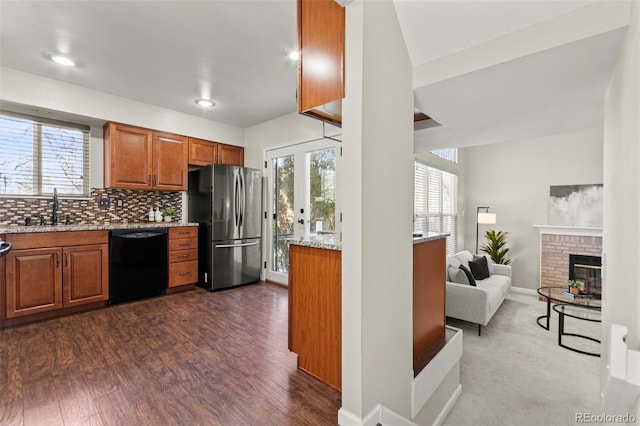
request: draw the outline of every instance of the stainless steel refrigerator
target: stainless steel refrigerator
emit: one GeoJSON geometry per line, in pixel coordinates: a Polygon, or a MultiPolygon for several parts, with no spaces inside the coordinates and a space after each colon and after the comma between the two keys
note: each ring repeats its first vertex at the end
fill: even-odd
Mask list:
{"type": "Polygon", "coordinates": [[[214,164],[189,172],[188,193],[189,221],[199,223],[199,286],[213,291],[259,281],[261,268],[261,234],[262,182],[260,170],[234,166],[214,164]]]}

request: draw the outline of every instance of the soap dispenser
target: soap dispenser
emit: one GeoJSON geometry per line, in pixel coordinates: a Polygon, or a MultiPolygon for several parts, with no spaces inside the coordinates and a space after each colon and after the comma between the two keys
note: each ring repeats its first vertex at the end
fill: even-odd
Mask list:
{"type": "Polygon", "coordinates": [[[148,213],[148,221],[151,222],[155,221],[155,215],[154,211],[152,207],[150,207],[150,209],[148,213]]]}
{"type": "Polygon", "coordinates": [[[158,222],[162,222],[162,215],[159,207],[156,207],[155,216],[155,221],[158,222]]]}

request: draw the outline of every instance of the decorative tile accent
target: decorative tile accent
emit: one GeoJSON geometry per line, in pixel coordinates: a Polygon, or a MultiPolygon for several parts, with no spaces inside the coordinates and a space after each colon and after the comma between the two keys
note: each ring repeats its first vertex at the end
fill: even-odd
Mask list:
{"type": "MultiPolygon", "coordinates": [[[[182,214],[182,192],[150,191],[115,189],[93,188],[90,195],[91,199],[59,199],[58,221],[62,225],[69,214],[70,222],[75,225],[111,224],[126,223],[139,223],[147,221],[149,208],[154,206],[162,208],[169,207],[175,208],[178,221],[182,214]],[[99,208],[98,201],[102,198],[109,199],[109,208],[103,209],[99,208]],[[123,207],[116,206],[118,199],[123,201],[123,207]]],[[[0,198],[0,226],[24,226],[26,217],[31,217],[32,225],[38,225],[40,215],[44,215],[46,224],[51,224],[52,199],[34,198],[0,198]]]]}

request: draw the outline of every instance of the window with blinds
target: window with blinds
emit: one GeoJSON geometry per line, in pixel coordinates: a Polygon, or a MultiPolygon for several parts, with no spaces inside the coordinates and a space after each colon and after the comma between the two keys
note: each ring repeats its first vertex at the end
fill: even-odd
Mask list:
{"type": "Polygon", "coordinates": [[[53,194],[55,187],[59,196],[84,197],[89,196],[89,127],[85,126],[46,120],[33,117],[10,114],[4,112],[0,114],[0,195],[21,196],[48,196],[53,194]]]}
{"type": "Polygon", "coordinates": [[[415,162],[414,179],[414,232],[426,232],[449,233],[450,235],[447,239],[447,254],[455,254],[457,247],[457,175],[427,166],[419,162],[415,162]]]}

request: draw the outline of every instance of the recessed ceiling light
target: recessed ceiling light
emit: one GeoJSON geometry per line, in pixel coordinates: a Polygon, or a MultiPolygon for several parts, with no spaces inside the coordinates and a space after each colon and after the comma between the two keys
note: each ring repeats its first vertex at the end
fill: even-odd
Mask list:
{"type": "Polygon", "coordinates": [[[298,51],[291,51],[288,55],[288,56],[291,60],[298,61],[300,58],[300,52],[298,51]]]}
{"type": "Polygon", "coordinates": [[[71,67],[76,65],[76,63],[68,57],[60,55],[52,55],[50,59],[58,64],[71,67]]]}
{"type": "Polygon", "coordinates": [[[204,107],[211,107],[215,105],[215,102],[212,101],[208,99],[199,99],[194,102],[197,104],[204,107]]]}

